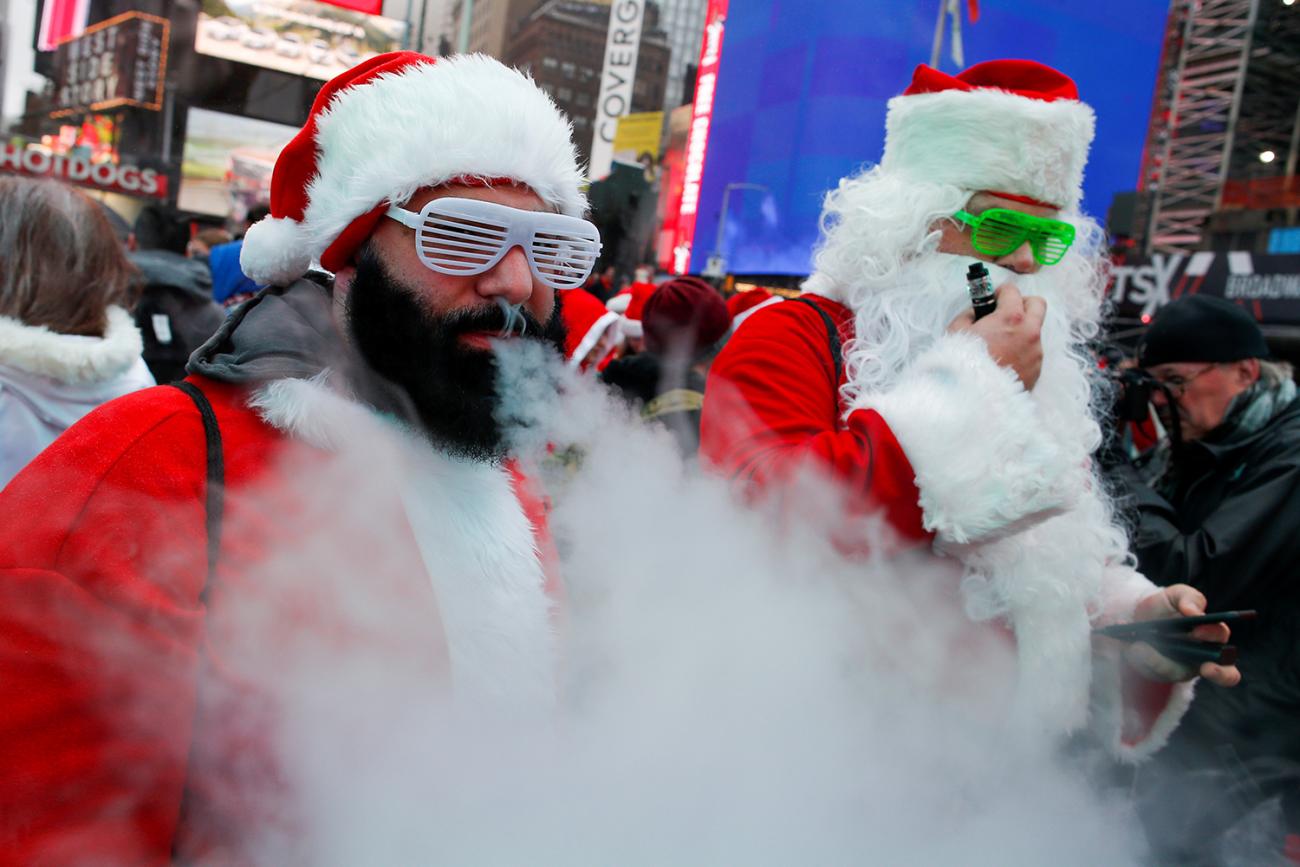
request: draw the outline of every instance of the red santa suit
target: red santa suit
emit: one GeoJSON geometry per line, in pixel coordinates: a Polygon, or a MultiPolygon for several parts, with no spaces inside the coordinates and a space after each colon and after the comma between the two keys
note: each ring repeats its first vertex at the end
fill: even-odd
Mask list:
{"type": "Polygon", "coordinates": [[[554,572],[540,504],[512,465],[452,456],[377,407],[387,406],[337,335],[328,287],[300,277],[315,257],[338,269],[364,241],[388,198],[470,175],[524,183],[560,212],[582,212],[581,179],[566,120],[537,86],[514,70],[479,55],[437,60],[403,52],[376,57],[325,85],[304,130],[277,162],[270,217],[250,230],[244,245],[245,271],[274,287],[239,309],[191,361],[189,380],[210,402],[220,434],[224,479],[220,528],[211,524],[207,434],[195,401],[177,388],[158,386],[106,404],[72,427],[0,493],[0,692],[1,864],[244,863],[302,852],[291,842],[304,817],[283,752],[306,705],[328,715],[373,714],[378,726],[405,707],[454,702],[492,712],[547,708],[554,700],[554,572]],[[209,529],[217,535],[215,572],[209,577],[209,529]],[[477,143],[468,163],[463,142],[477,143]]]}
{"type": "MultiPolygon", "coordinates": [[[[1027,393],[1012,371],[997,366],[978,337],[943,333],[946,317],[885,388],[852,388],[853,365],[837,365],[831,346],[838,343],[858,365],[871,366],[872,347],[855,345],[854,274],[866,266],[858,244],[821,256],[830,271],[812,275],[801,303],[784,303],[758,311],[737,331],[711,368],[701,430],[701,455],[724,474],[760,489],[785,481],[812,461],[844,484],[850,516],[882,515],[902,542],[926,545],[963,568],[964,580],[954,593],[972,614],[1013,631],[1018,656],[1012,718],[1060,736],[1090,727],[1122,757],[1137,758],[1161,746],[1190,701],[1191,683],[1172,686],[1143,680],[1115,665],[1096,665],[1089,629],[1096,624],[1130,619],[1138,602],[1156,588],[1132,569],[1088,465],[1085,435],[1066,442],[1060,430],[1096,427],[1083,408],[1039,405],[1070,369],[1064,350],[1046,360],[1039,392],[1027,393]]],[[[978,190],[994,189],[1077,206],[1092,117],[1064,76],[1032,63],[1006,69],[996,62],[975,67],[955,80],[922,67],[910,91],[890,102],[886,154],[877,168],[839,188],[902,190],[900,185],[947,184],[959,203],[978,190]],[[960,119],[1002,117],[995,140],[959,147],[969,129],[960,119]],[[1016,149],[1029,149],[1052,170],[1022,179],[1029,158],[1016,149]],[[1062,90],[1049,101],[1038,93],[1044,82],[1062,90]],[[1021,75],[1027,95],[1010,92],[1021,75]]],[[[851,551],[883,538],[835,539],[851,551]]],[[[904,304],[920,291],[900,287],[904,304]]],[[[848,207],[840,221],[855,219],[848,207]]]]}
{"type": "Polygon", "coordinates": [[[316,383],[288,379],[254,391],[192,377],[213,403],[226,454],[226,512],[215,579],[207,590],[205,439],[198,411],[188,397],[175,388],[153,389],[113,402],[80,422],[15,480],[0,498],[0,590],[6,669],[0,757],[7,796],[5,863],[166,863],[173,846],[192,857],[247,856],[238,843],[271,817],[250,815],[249,803],[271,795],[276,775],[274,696],[261,671],[306,644],[344,656],[343,643],[366,650],[376,662],[405,667],[410,682],[427,681],[431,696],[450,685],[504,701],[549,700],[554,654],[545,574],[537,552],[545,547],[540,508],[522,497],[520,477],[507,468],[430,456],[414,462],[402,497],[374,503],[374,528],[342,543],[351,527],[332,525],[305,501],[313,492],[293,479],[326,472],[336,448],[357,450],[362,436],[403,437],[316,383]],[[325,557],[337,581],[349,574],[368,583],[364,599],[383,618],[370,625],[337,608],[354,596],[308,580],[311,573],[275,566],[297,552],[306,565],[325,557]],[[445,528],[447,490],[457,491],[457,527],[482,527],[479,537],[445,528]],[[254,761],[265,768],[269,784],[250,790],[240,771],[254,761]],[[279,626],[303,615],[300,605],[313,612],[311,629],[279,626]],[[246,619],[260,608],[268,621],[264,631],[246,619]],[[288,516],[314,516],[309,527],[288,516]]]}
{"type": "Polygon", "coordinates": [[[609,350],[594,360],[597,370],[603,369],[608,355],[616,348],[619,336],[620,314],[607,309],[596,297],[584,289],[557,290],[556,296],[560,306],[566,332],[565,354],[570,367],[586,369],[586,359],[598,346],[605,345],[609,350]]]}

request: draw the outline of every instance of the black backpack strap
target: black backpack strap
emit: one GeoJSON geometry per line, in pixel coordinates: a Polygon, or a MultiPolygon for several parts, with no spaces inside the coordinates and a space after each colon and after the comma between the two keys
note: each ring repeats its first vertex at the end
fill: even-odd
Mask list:
{"type": "Polygon", "coordinates": [[[206,494],[207,578],[199,599],[206,604],[208,592],[215,579],[220,546],[224,504],[224,459],[221,433],[213,408],[201,390],[189,382],[181,381],[169,384],[188,395],[198,408],[203,424],[206,448],[206,494]]]}
{"type": "MultiPolygon", "coordinates": [[[[812,307],[820,316],[826,328],[835,376],[835,386],[832,392],[832,397],[834,404],[834,416],[838,427],[840,415],[839,394],[839,384],[843,374],[842,346],[838,329],[830,315],[810,298],[800,296],[792,299],[812,307]]],[[[868,451],[868,468],[864,488],[869,491],[874,478],[875,463],[874,458],[874,444],[869,437],[863,437],[868,451]]]]}
{"type": "Polygon", "coordinates": [[[800,296],[791,299],[807,305],[816,311],[823,321],[827,334],[834,370],[835,377],[834,381],[837,392],[843,373],[842,348],[838,330],[831,316],[810,298],[800,296]]]}

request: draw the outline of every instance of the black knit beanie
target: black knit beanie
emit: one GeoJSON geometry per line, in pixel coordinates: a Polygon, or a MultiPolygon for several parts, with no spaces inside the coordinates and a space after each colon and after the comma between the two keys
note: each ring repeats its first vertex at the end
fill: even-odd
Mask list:
{"type": "Polygon", "coordinates": [[[1259,325],[1245,308],[1220,298],[1192,294],[1171,302],[1158,312],[1138,347],[1138,362],[1141,367],[1148,368],[1168,363],[1195,362],[1229,362],[1249,358],[1269,359],[1270,353],[1259,325]]]}

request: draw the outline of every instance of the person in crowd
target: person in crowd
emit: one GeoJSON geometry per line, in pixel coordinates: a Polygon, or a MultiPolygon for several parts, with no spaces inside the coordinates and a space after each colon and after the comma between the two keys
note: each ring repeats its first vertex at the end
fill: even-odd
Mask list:
{"type": "Polygon", "coordinates": [[[555,314],[554,288],[580,284],[597,252],[569,121],[532,79],[482,54],[435,59],[404,50],[372,57],[324,84],[303,127],[275,163],[270,216],[248,230],[241,253],[244,271],[269,289],[236,310],[192,359],[183,385],[150,389],[106,405],[72,428],[0,495],[0,652],[7,661],[0,687],[0,774],[6,793],[0,836],[14,863],[278,863],[268,852],[300,852],[298,830],[311,821],[312,791],[289,784],[304,765],[279,760],[281,748],[314,746],[316,759],[365,761],[364,735],[399,738],[411,714],[449,697],[463,712],[513,718],[553,706],[555,678],[552,609],[557,589],[542,508],[497,421],[496,346],[559,352],[564,334],[555,314]],[[560,234],[576,257],[560,276],[520,245],[502,246],[470,268],[458,252],[485,222],[512,231],[560,234]],[[278,725],[309,701],[309,717],[357,723],[347,743],[290,737],[278,725]],[[421,226],[436,221],[455,226],[445,250],[417,244],[421,226]],[[314,259],[335,276],[308,274],[314,259]]]}
{"type": "Polygon", "coordinates": [[[1138,363],[1159,385],[1151,397],[1168,437],[1141,471],[1128,466],[1117,473],[1135,519],[1133,543],[1141,570],[1160,585],[1191,584],[1204,594],[1213,611],[1256,609],[1259,617],[1234,629],[1243,681],[1236,690],[1199,690],[1183,722],[1153,762],[1138,773],[1140,800],[1160,862],[1193,865],[1231,863],[1236,845],[1229,832],[1238,822],[1257,828],[1280,850],[1283,838],[1272,810],[1282,806],[1282,826],[1291,835],[1300,834],[1300,660],[1295,647],[1300,631],[1300,595],[1294,579],[1300,553],[1300,409],[1291,365],[1272,359],[1260,328],[1245,308],[1221,299],[1193,294],[1162,307],[1139,345],[1138,363]]]}
{"type": "Polygon", "coordinates": [[[613,265],[609,265],[597,274],[593,274],[588,280],[584,288],[600,300],[607,303],[618,291],[616,284],[616,270],[613,265]]]}
{"type": "Polygon", "coordinates": [[[133,316],[144,341],[144,359],[157,383],[167,383],[184,377],[186,364],[192,352],[210,337],[224,321],[224,310],[212,300],[212,278],[205,258],[187,255],[193,248],[194,240],[185,247],[180,223],[156,206],[151,206],[142,211],[135,224],[130,259],[141,275],[142,289],[133,316]]]}
{"type": "Polygon", "coordinates": [[[557,290],[556,294],[566,332],[565,354],[570,366],[585,371],[592,370],[600,372],[612,357],[621,340],[618,314],[607,309],[602,302],[583,288],[557,290]]]}
{"type": "Polygon", "coordinates": [[[101,208],[81,192],[57,182],[0,176],[0,488],[4,487],[19,470],[83,415],[109,400],[155,384],[141,356],[142,341],[128,311],[134,302],[135,274],[101,208]]]}
{"type": "MultiPolygon", "coordinates": [[[[847,513],[831,537],[849,553],[923,545],[960,566],[962,607],[969,617],[1011,630],[1014,650],[999,643],[973,666],[1008,682],[1008,718],[1060,736],[1086,732],[1117,753],[1136,759],[1161,745],[1189,702],[1194,671],[1137,644],[1123,653],[1090,635],[1096,624],[1202,613],[1205,598],[1185,583],[1159,590],[1131,567],[1125,539],[1089,461],[1101,435],[1090,407],[1091,362],[1083,343],[1097,333],[1102,285],[1097,248],[1071,241],[1096,226],[1077,210],[1095,118],[1067,75],[1032,61],[1004,60],[978,64],[954,76],[920,65],[908,89],[889,102],[881,163],[843,181],[825,199],[822,239],[801,298],[762,309],[738,329],[711,368],[701,426],[701,457],[758,496],[810,470],[829,472],[844,488],[847,513]],[[998,285],[996,311],[976,321],[968,294],[966,273],[973,262],[983,263],[998,285]]],[[[1240,678],[1235,668],[1205,663],[1200,675],[1227,686],[1240,678]]],[[[1217,623],[1198,634],[1223,640],[1229,627],[1217,623]]]]}
{"type": "Polygon", "coordinates": [[[614,386],[639,407],[642,418],[661,425],[670,431],[684,456],[694,459],[699,447],[699,421],[705,398],[704,389],[708,368],[728,332],[730,321],[725,302],[712,286],[697,277],[685,276],[666,281],[653,292],[645,302],[642,313],[644,351],[610,362],[602,374],[602,380],[614,386]]]}
{"type": "Polygon", "coordinates": [[[245,273],[240,263],[244,235],[249,227],[269,216],[269,207],[258,204],[249,210],[244,227],[237,239],[212,246],[209,251],[208,262],[212,277],[212,299],[226,309],[231,309],[253,297],[262,287],[245,273]]]}
{"type": "Polygon", "coordinates": [[[210,255],[211,249],[218,245],[228,243],[232,240],[231,234],[223,228],[217,227],[208,227],[197,231],[187,244],[185,253],[187,257],[206,263],[210,255]]]}
{"type": "Polygon", "coordinates": [[[624,342],[620,354],[626,356],[634,355],[644,351],[643,313],[645,304],[658,288],[651,282],[638,282],[629,286],[616,294],[606,302],[607,308],[620,315],[620,329],[624,342]]]}

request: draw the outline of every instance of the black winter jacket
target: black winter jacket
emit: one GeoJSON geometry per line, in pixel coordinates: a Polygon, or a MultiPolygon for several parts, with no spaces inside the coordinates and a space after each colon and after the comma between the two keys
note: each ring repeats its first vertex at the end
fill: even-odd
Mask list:
{"type": "Polygon", "coordinates": [[[1230,443],[1193,442],[1178,455],[1181,482],[1172,503],[1130,475],[1126,480],[1129,507],[1135,511],[1133,543],[1142,572],[1158,584],[1188,583],[1205,593],[1210,611],[1255,608],[1261,613],[1257,621],[1234,625],[1232,642],[1239,647],[1242,684],[1230,690],[1200,683],[1191,708],[1155,765],[1184,775],[1173,791],[1202,800],[1207,814],[1194,819],[1184,813],[1179,822],[1206,832],[1240,817],[1272,797],[1282,794],[1290,833],[1300,830],[1300,400],[1296,400],[1258,432],[1230,443]],[[1213,796],[1192,796],[1193,780],[1207,782],[1213,796]]]}
{"type": "Polygon", "coordinates": [[[191,354],[225,322],[225,310],[211,299],[212,279],[206,264],[169,251],[150,250],[131,253],[130,259],[140,269],[144,286],[141,298],[134,311],[134,317],[143,337],[144,346],[143,357],[158,383],[166,383],[185,377],[185,366],[191,354]]]}

